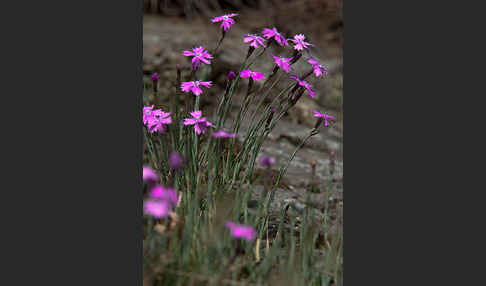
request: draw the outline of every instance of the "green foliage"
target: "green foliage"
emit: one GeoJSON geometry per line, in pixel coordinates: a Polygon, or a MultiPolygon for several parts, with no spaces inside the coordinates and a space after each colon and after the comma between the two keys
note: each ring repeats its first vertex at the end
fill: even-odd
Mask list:
{"type": "MultiPolygon", "coordinates": [[[[294,83],[279,92],[273,92],[279,82],[285,78],[281,70],[266,79],[261,87],[249,90],[230,131],[238,133],[244,119],[250,126],[239,142],[235,139],[219,139],[206,135],[197,135],[193,128],[182,124],[184,118],[190,117],[189,112],[199,109],[199,98],[189,94],[182,94],[179,89],[182,79],[177,75],[174,97],[185,97],[185,105],[181,106],[173,98],[168,106],[158,106],[171,113],[173,121],[166,133],[149,133],[144,127],[145,162],[159,172],[161,185],[171,185],[182,194],[182,203],[170,218],[158,220],[148,217],[144,218],[144,285],[330,285],[331,280],[337,285],[342,285],[342,229],[332,232],[327,217],[316,218],[308,207],[301,213],[291,206],[282,209],[276,214],[269,210],[278,185],[295,155],[310,137],[318,133],[322,124],[311,130],[279,170],[276,181],[266,186],[264,198],[259,202],[256,210],[248,208],[257,158],[263,143],[282,117],[295,103],[292,99],[299,91],[294,83]],[[227,220],[254,226],[258,232],[257,240],[251,242],[233,240],[223,225],[227,220]],[[168,168],[169,154],[174,151],[187,157],[187,164],[180,172],[174,172],[168,168]],[[249,107],[252,103],[256,106],[254,112],[249,112],[249,107]],[[272,103],[263,104],[268,97],[272,103]],[[276,112],[270,117],[272,107],[276,112]],[[277,229],[270,229],[273,224],[277,229]]],[[[219,98],[218,107],[211,121],[217,130],[227,125],[232,99],[242,82],[238,72],[236,78],[227,84],[226,93],[219,98]]],[[[265,53],[265,48],[260,53],[246,59],[240,70],[247,68],[265,53]]],[[[190,78],[202,78],[198,72],[192,72],[190,78]]],[[[152,89],[148,87],[144,94],[149,95],[152,89]]]]}

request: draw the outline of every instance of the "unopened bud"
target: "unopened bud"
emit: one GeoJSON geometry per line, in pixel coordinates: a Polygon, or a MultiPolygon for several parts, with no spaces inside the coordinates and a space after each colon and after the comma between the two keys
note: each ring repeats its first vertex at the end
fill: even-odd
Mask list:
{"type": "Polygon", "coordinates": [[[232,71],[230,71],[227,76],[228,77],[226,77],[228,81],[232,81],[236,76],[236,74],[232,71]]]}
{"type": "Polygon", "coordinates": [[[151,75],[151,79],[153,83],[153,90],[156,94],[158,90],[158,82],[160,78],[159,74],[158,73],[154,73],[151,75]]]}
{"type": "Polygon", "coordinates": [[[160,78],[159,74],[157,73],[153,73],[151,76],[151,78],[152,82],[157,83],[160,78]]]}

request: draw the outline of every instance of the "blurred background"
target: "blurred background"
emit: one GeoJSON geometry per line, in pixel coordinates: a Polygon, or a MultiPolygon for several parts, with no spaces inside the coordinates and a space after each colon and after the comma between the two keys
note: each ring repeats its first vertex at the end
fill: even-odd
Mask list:
{"type": "MultiPolygon", "coordinates": [[[[275,27],[288,38],[301,33],[305,34],[307,41],[315,45],[309,52],[328,68],[329,74],[325,79],[310,78],[316,92],[315,100],[305,95],[271,134],[270,139],[264,147],[263,152],[281,159],[289,155],[316,122],[310,110],[316,109],[338,117],[338,121],[329,128],[323,128],[320,134],[312,138],[306,146],[298,153],[287,174],[292,190],[298,192],[303,188],[311,170],[311,161],[316,159],[318,177],[324,185],[330,180],[337,182],[334,196],[342,198],[342,183],[343,109],[343,42],[344,28],[343,21],[343,0],[152,0],[144,0],[143,41],[143,69],[148,88],[150,74],[157,71],[160,75],[160,95],[156,99],[151,95],[149,87],[145,99],[146,103],[163,105],[174,92],[174,85],[177,63],[183,68],[183,77],[190,73],[190,58],[181,56],[181,52],[201,45],[210,50],[214,48],[221,34],[220,24],[210,22],[211,18],[228,13],[239,13],[235,18],[236,24],[231,27],[211,65],[212,69],[210,80],[215,83],[201,99],[201,109],[209,114],[224,91],[225,77],[230,70],[236,71],[244,59],[248,50],[248,45],[242,42],[243,35],[247,33],[260,33],[265,28],[275,27]],[[333,175],[329,172],[330,158],[335,158],[333,175]]],[[[252,68],[268,75],[273,68],[273,60],[269,57],[254,64],[252,68]]],[[[269,54],[290,56],[291,48],[280,49],[273,44],[269,54]]],[[[303,75],[311,66],[301,60],[300,64],[295,66],[295,73],[303,75]]],[[[239,101],[237,96],[234,102],[234,110],[238,110],[239,101]]]]}

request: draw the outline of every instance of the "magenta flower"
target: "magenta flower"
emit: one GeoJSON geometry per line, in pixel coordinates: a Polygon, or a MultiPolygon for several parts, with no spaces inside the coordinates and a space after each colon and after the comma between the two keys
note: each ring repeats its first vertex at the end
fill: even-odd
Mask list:
{"type": "Polygon", "coordinates": [[[324,74],[327,75],[328,73],[325,67],[319,64],[319,62],[312,58],[309,58],[307,62],[313,66],[313,72],[316,77],[319,77],[324,74]]]}
{"type": "Polygon", "coordinates": [[[213,131],[212,136],[218,138],[235,138],[236,136],[236,134],[234,133],[229,133],[223,130],[218,130],[220,131],[214,132],[213,131]]]}
{"type": "Polygon", "coordinates": [[[294,49],[298,51],[301,51],[308,48],[308,46],[312,46],[313,45],[305,41],[305,37],[303,34],[299,34],[294,36],[294,39],[290,39],[294,44],[294,49]]]}
{"type": "Polygon", "coordinates": [[[168,164],[171,169],[176,171],[180,169],[185,162],[185,158],[180,155],[180,154],[176,152],[172,152],[169,157],[169,161],[168,164]]]}
{"type": "Polygon", "coordinates": [[[202,89],[198,86],[202,86],[207,88],[211,87],[212,83],[211,81],[190,81],[188,82],[183,82],[181,85],[181,87],[182,91],[186,92],[190,92],[191,91],[194,95],[199,96],[201,93],[202,95],[202,89]]]}
{"type": "Polygon", "coordinates": [[[152,111],[152,115],[156,117],[164,118],[164,124],[168,124],[172,123],[170,116],[171,112],[165,112],[160,109],[159,109],[152,111]]]}
{"type": "Polygon", "coordinates": [[[250,42],[250,46],[254,48],[258,48],[259,45],[263,47],[266,47],[264,42],[266,41],[261,37],[252,34],[248,34],[244,37],[243,41],[246,43],[250,42]]]}
{"type": "Polygon", "coordinates": [[[227,76],[227,80],[229,81],[233,80],[236,76],[236,74],[232,71],[230,71],[227,76]]]}
{"type": "Polygon", "coordinates": [[[306,88],[309,93],[309,94],[313,99],[315,95],[315,91],[313,89],[311,84],[303,80],[301,80],[297,77],[295,76],[291,76],[289,77],[297,81],[299,85],[304,87],[305,88],[306,88]]]}
{"type": "Polygon", "coordinates": [[[254,81],[262,80],[260,79],[265,79],[265,76],[261,73],[254,71],[252,71],[248,69],[244,70],[240,73],[241,78],[242,77],[246,77],[245,78],[251,77],[254,81]]]}
{"type": "Polygon", "coordinates": [[[144,182],[155,183],[158,179],[159,177],[157,173],[151,168],[147,166],[144,166],[143,169],[143,180],[144,182]]]}
{"type": "Polygon", "coordinates": [[[149,120],[149,119],[153,118],[152,112],[153,112],[154,105],[150,106],[147,106],[143,107],[143,124],[147,124],[149,120]]]}
{"type": "Polygon", "coordinates": [[[162,200],[157,200],[149,199],[151,200],[146,200],[144,204],[144,210],[145,214],[147,214],[155,218],[160,219],[168,216],[168,215],[171,210],[171,206],[169,202],[162,200]]]}
{"type": "Polygon", "coordinates": [[[265,28],[262,33],[265,38],[268,39],[274,38],[277,43],[281,46],[288,46],[289,44],[287,40],[287,39],[280,34],[275,27],[272,29],[265,28]]]}
{"type": "Polygon", "coordinates": [[[184,125],[194,125],[194,129],[199,136],[202,132],[204,134],[206,130],[206,127],[212,126],[214,125],[205,118],[206,117],[201,117],[203,112],[199,111],[195,111],[190,113],[193,118],[188,118],[184,119],[184,125]]]}
{"type": "Polygon", "coordinates": [[[329,125],[328,119],[336,120],[336,117],[329,115],[328,115],[325,113],[321,113],[315,110],[312,110],[314,114],[315,117],[320,117],[324,118],[324,125],[327,126],[329,125]]]}
{"type": "Polygon", "coordinates": [[[159,185],[157,185],[150,191],[150,195],[153,199],[157,199],[162,200],[167,202],[173,206],[177,205],[178,201],[178,197],[177,192],[176,190],[159,185]]]}
{"type": "Polygon", "coordinates": [[[151,76],[151,78],[152,82],[157,83],[160,78],[159,74],[157,73],[153,73],[151,76]]]}
{"type": "Polygon", "coordinates": [[[168,112],[163,112],[162,110],[158,109],[152,112],[152,117],[148,119],[147,127],[148,127],[151,133],[158,132],[165,132],[166,130],[166,125],[171,124],[172,122],[170,115],[172,113],[168,112]]]}
{"type": "Polygon", "coordinates": [[[201,46],[196,48],[195,48],[190,51],[185,50],[183,53],[184,56],[192,56],[192,66],[193,70],[196,70],[201,64],[202,63],[209,64],[207,65],[211,64],[210,59],[214,58],[204,49],[205,48],[201,46]]]}
{"type": "Polygon", "coordinates": [[[292,59],[292,57],[287,58],[285,57],[272,56],[276,65],[284,70],[284,71],[288,73],[290,70],[290,62],[292,59]]]}
{"type": "Polygon", "coordinates": [[[270,156],[265,155],[261,158],[260,163],[260,165],[264,167],[270,167],[276,163],[276,159],[275,158],[270,156]]]}
{"type": "Polygon", "coordinates": [[[241,239],[240,238],[244,239],[248,241],[252,241],[254,240],[256,236],[256,232],[254,228],[253,227],[239,224],[237,224],[229,221],[225,223],[225,226],[230,229],[231,235],[232,236],[237,239],[241,239]]]}
{"type": "Polygon", "coordinates": [[[218,22],[222,22],[221,25],[225,33],[234,23],[235,25],[235,21],[231,18],[238,15],[238,14],[231,13],[233,14],[227,14],[222,16],[216,17],[211,20],[214,23],[218,22]]]}

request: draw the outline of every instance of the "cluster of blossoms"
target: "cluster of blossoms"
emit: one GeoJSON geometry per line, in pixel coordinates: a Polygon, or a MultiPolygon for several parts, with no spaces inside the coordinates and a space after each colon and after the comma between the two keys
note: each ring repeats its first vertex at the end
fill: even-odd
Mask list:
{"type": "Polygon", "coordinates": [[[148,129],[150,133],[159,132],[163,133],[167,129],[166,125],[171,124],[172,120],[170,116],[171,112],[165,112],[160,109],[153,110],[154,105],[150,106],[145,106],[143,109],[143,123],[148,129]]]}
{"type": "MultiPolygon", "coordinates": [[[[157,173],[149,167],[145,166],[143,168],[143,181],[150,187],[149,198],[144,201],[144,213],[156,219],[162,219],[168,217],[175,208],[180,205],[182,198],[182,194],[178,194],[175,189],[156,184],[158,177],[157,173]]],[[[256,232],[253,227],[228,221],[225,225],[230,231],[231,236],[237,239],[244,239],[248,241],[253,241],[256,236],[256,232]]],[[[182,157],[176,153],[172,153],[169,163],[171,169],[181,168],[180,167],[183,161],[182,157]]]]}
{"type": "MultiPolygon", "coordinates": [[[[315,45],[306,41],[305,35],[298,34],[288,39],[274,27],[263,29],[261,36],[254,34],[247,34],[243,36],[243,42],[249,45],[247,59],[251,56],[252,52],[259,48],[263,48],[262,54],[273,42],[283,47],[292,45],[293,53],[291,57],[271,55],[275,66],[273,73],[267,78],[263,73],[249,69],[249,65],[238,74],[230,72],[227,77],[228,83],[237,77],[249,78],[249,92],[254,81],[269,80],[279,68],[288,74],[292,69],[292,65],[301,58],[304,50],[309,53],[309,48],[315,45]]],[[[159,177],[155,171],[148,167],[143,167],[143,181],[148,185],[149,197],[144,203],[144,213],[157,219],[166,218],[181,202],[182,195],[178,193],[175,189],[157,184],[159,177]]],[[[178,88],[185,93],[191,93],[197,97],[201,95],[213,85],[212,81],[195,80],[196,70],[203,65],[211,65],[212,55],[201,45],[188,50],[184,50],[181,55],[191,58],[192,72],[190,81],[181,82],[178,88]]],[[[154,109],[154,105],[143,107],[143,123],[150,133],[167,131],[167,126],[172,124],[171,113],[158,109],[154,109]]],[[[306,62],[313,67],[308,74],[302,76],[290,75],[289,78],[296,81],[293,92],[297,92],[301,95],[306,91],[314,99],[315,92],[311,84],[304,79],[312,74],[317,78],[328,74],[327,69],[312,57],[308,57],[306,62]]],[[[197,135],[205,134],[209,127],[215,127],[205,116],[204,118],[201,110],[195,110],[190,113],[190,118],[184,118],[182,124],[186,126],[192,126],[197,135]]],[[[249,241],[255,240],[256,232],[253,227],[228,221],[225,225],[230,231],[232,237],[249,241]]],[[[235,23],[234,17],[238,15],[233,13],[213,18],[212,23],[221,23],[222,37],[213,53],[215,53],[225,34],[235,23]]],[[[168,164],[171,170],[179,170],[186,161],[178,153],[171,153],[168,164]]],[[[237,134],[218,129],[210,134],[216,138],[235,138],[237,134]]],[[[336,120],[333,116],[313,110],[314,116],[323,121],[325,126],[329,126],[329,120],[336,120]]],[[[276,162],[275,158],[268,156],[263,156],[260,161],[261,166],[266,167],[268,171],[276,162]]],[[[151,78],[154,85],[154,91],[157,91],[157,86],[160,76],[155,72],[151,78]]],[[[274,112],[272,107],[270,119],[274,112]]],[[[270,120],[267,119],[267,127],[270,120]]]]}
{"type": "MultiPolygon", "coordinates": [[[[296,34],[292,39],[287,39],[274,27],[272,28],[264,28],[262,32],[263,37],[253,34],[246,34],[243,38],[243,43],[249,43],[250,48],[248,56],[251,54],[252,50],[261,47],[266,48],[269,46],[265,44],[266,40],[272,40],[281,46],[288,46],[290,41],[293,45],[295,52],[293,57],[272,56],[275,64],[274,72],[279,68],[288,73],[290,72],[292,64],[300,57],[299,53],[305,50],[314,45],[306,41],[306,38],[304,34],[296,34]]],[[[328,74],[327,69],[316,60],[310,56],[307,61],[312,67],[312,72],[317,78],[328,74]]],[[[225,33],[235,22],[232,18],[238,14],[227,14],[213,19],[212,22],[222,22],[222,26],[225,33]]],[[[304,88],[313,99],[315,96],[315,91],[310,83],[296,76],[293,75],[289,77],[297,81],[297,85],[304,88]]],[[[257,81],[265,78],[264,74],[246,69],[240,73],[240,77],[247,77],[257,81]]],[[[183,91],[188,92],[194,84],[185,83],[183,91]]],[[[199,89],[197,92],[192,92],[197,95],[201,93],[199,89]]]]}
{"type": "Polygon", "coordinates": [[[161,219],[167,217],[173,210],[176,207],[180,204],[182,196],[177,194],[176,190],[159,185],[156,184],[158,177],[157,173],[149,167],[145,166],[143,168],[143,180],[149,188],[149,198],[144,203],[144,213],[153,217],[157,219],[161,219]]]}
{"type": "MultiPolygon", "coordinates": [[[[154,105],[150,106],[145,106],[143,109],[143,124],[146,126],[150,133],[159,132],[164,133],[167,129],[167,125],[172,123],[172,120],[170,116],[170,112],[165,112],[160,109],[153,110],[154,105]]],[[[186,125],[193,125],[195,131],[198,135],[206,133],[207,127],[211,127],[215,126],[204,117],[202,117],[202,112],[199,110],[189,113],[193,118],[185,118],[183,124],[186,125]]],[[[219,130],[212,133],[212,136],[218,138],[235,138],[237,134],[229,133],[224,130],[219,130]]],[[[173,160],[178,160],[176,156],[173,160]]]]}
{"type": "MultiPolygon", "coordinates": [[[[156,219],[162,219],[168,217],[175,208],[180,205],[182,198],[182,194],[178,194],[175,189],[156,184],[158,177],[157,173],[149,167],[145,166],[143,168],[143,181],[150,187],[149,198],[144,201],[144,213],[156,219]]],[[[231,236],[237,239],[244,239],[248,241],[253,241],[257,235],[254,227],[238,224],[228,221],[225,225],[230,231],[231,236]]],[[[179,168],[184,160],[176,153],[172,153],[169,163],[171,169],[179,168]]]]}
{"type": "MultiPolygon", "coordinates": [[[[277,56],[272,55],[275,65],[274,73],[277,69],[281,69],[287,73],[291,72],[291,65],[297,61],[301,56],[300,52],[309,49],[313,44],[307,42],[304,34],[296,34],[292,39],[287,39],[274,27],[272,28],[264,28],[262,32],[263,37],[253,34],[246,34],[243,38],[243,43],[249,43],[250,49],[248,55],[249,56],[253,50],[260,47],[266,48],[269,46],[264,42],[272,40],[281,46],[288,46],[290,41],[293,44],[294,56],[290,57],[277,56]]],[[[184,56],[192,57],[192,67],[195,71],[202,63],[210,65],[213,57],[202,45],[191,50],[182,51],[184,56]]],[[[203,93],[203,88],[209,88],[213,85],[211,81],[195,81],[182,82],[180,87],[183,92],[187,93],[192,92],[196,97],[203,93]]],[[[213,125],[204,118],[200,118],[191,114],[194,118],[184,120],[186,125],[194,125],[197,134],[205,133],[206,127],[213,125]]],[[[233,13],[216,17],[212,19],[213,24],[221,22],[222,31],[226,33],[235,22],[233,18],[238,15],[233,13]]],[[[316,78],[328,74],[327,69],[314,58],[309,57],[307,61],[312,67],[312,72],[316,78]]],[[[311,84],[303,79],[291,74],[290,78],[295,80],[298,86],[303,87],[313,99],[315,96],[315,92],[311,84]]],[[[250,78],[254,81],[267,79],[262,73],[246,69],[240,72],[239,76],[245,78],[250,78]]],[[[229,73],[228,79],[229,81],[237,75],[229,73]]],[[[163,129],[163,124],[159,124],[163,129]]]]}

